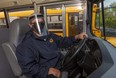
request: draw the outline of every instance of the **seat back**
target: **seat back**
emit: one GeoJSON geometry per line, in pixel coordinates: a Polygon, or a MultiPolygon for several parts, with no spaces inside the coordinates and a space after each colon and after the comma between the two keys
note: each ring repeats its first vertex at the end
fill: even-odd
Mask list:
{"type": "Polygon", "coordinates": [[[0,28],[0,78],[16,78],[13,73],[7,59],[4,53],[4,51],[2,47],[2,44],[7,41],[9,40],[9,29],[7,28],[0,28]],[[6,74],[7,74],[7,75],[6,76],[6,74]]]}
{"type": "Polygon", "coordinates": [[[14,20],[11,24],[9,30],[10,31],[9,35],[10,33],[9,40],[8,42],[2,44],[2,46],[3,48],[7,58],[12,69],[14,74],[17,76],[19,77],[17,78],[26,78],[22,73],[22,71],[18,63],[16,55],[15,56],[15,51],[18,44],[20,43],[21,39],[29,29],[28,24],[28,20],[26,19],[18,19],[14,20]]]}

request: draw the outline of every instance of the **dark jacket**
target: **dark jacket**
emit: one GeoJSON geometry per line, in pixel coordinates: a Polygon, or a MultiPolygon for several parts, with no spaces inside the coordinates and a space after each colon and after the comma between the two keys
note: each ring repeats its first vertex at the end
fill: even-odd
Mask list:
{"type": "Polygon", "coordinates": [[[75,40],[74,37],[61,37],[54,34],[50,34],[46,36],[40,37],[39,38],[35,37],[33,33],[32,32],[28,32],[25,36],[21,43],[17,46],[16,50],[16,54],[19,64],[22,69],[23,73],[29,78],[47,78],[48,71],[50,67],[51,67],[59,69],[61,68],[61,61],[63,57],[64,56],[60,53],[59,48],[66,48],[71,46],[75,40]]]}

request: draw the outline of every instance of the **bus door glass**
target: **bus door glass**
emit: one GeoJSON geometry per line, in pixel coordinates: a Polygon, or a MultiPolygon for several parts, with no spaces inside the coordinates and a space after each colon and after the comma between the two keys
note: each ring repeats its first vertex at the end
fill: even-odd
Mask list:
{"type": "Polygon", "coordinates": [[[116,47],[116,0],[105,0],[104,3],[104,8],[105,6],[104,11],[105,21],[105,25],[106,29],[105,27],[106,40],[116,47]]]}
{"type": "Polygon", "coordinates": [[[65,6],[66,10],[66,36],[73,36],[82,32],[83,32],[83,22],[84,8],[84,3],[77,3],[79,4],[67,5],[65,6]]]}
{"type": "MultiPolygon", "coordinates": [[[[104,34],[105,33],[105,37],[107,41],[116,47],[116,1],[112,0],[105,0],[104,3],[104,12],[105,26],[105,32],[104,32],[103,31],[102,15],[101,4],[97,5],[99,6],[99,8],[96,15],[96,20],[95,18],[96,23],[94,24],[94,28],[98,29],[96,31],[102,35],[99,37],[104,38],[104,34]]],[[[94,34],[97,36],[98,36],[100,35],[94,34]]]]}
{"type": "Polygon", "coordinates": [[[60,6],[47,6],[46,9],[46,15],[47,21],[46,19],[48,32],[52,32],[58,35],[63,36],[63,26],[62,22],[63,24],[62,19],[62,7],[60,6]]]}
{"type": "Polygon", "coordinates": [[[78,23],[79,18],[79,14],[77,13],[68,13],[68,24],[67,22],[68,26],[68,32],[69,30],[68,35],[69,36],[73,36],[79,33],[78,28],[80,28],[79,25],[79,21],[78,23]]]}
{"type": "Polygon", "coordinates": [[[85,19],[84,16],[85,7],[86,3],[84,2],[80,3],[67,5],[65,5],[66,11],[66,36],[73,36],[82,32],[83,32],[84,21],[83,20],[85,19]]]}

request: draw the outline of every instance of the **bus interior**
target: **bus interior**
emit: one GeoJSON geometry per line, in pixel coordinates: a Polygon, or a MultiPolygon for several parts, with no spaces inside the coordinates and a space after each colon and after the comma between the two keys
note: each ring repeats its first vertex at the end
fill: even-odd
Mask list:
{"type": "MultiPolygon", "coordinates": [[[[116,78],[115,70],[116,66],[116,41],[115,43],[116,37],[116,26],[112,26],[113,25],[116,25],[116,23],[113,22],[111,27],[109,23],[104,23],[109,21],[108,19],[112,18],[112,21],[116,20],[116,13],[115,11],[116,7],[112,2],[112,5],[108,6],[106,9],[105,4],[106,0],[73,0],[75,1],[69,0],[62,1],[60,0],[27,0],[1,0],[0,3],[0,37],[0,61],[1,59],[0,68],[0,77],[3,78],[25,78],[27,77],[23,74],[16,57],[15,52],[18,42],[21,36],[25,36],[24,35],[28,30],[27,26],[28,24],[28,16],[33,13],[35,12],[39,12],[44,14],[45,23],[48,33],[52,32],[60,36],[67,37],[73,36],[80,33],[85,32],[88,34],[88,38],[83,39],[78,42],[75,42],[75,45],[65,49],[60,49],[61,51],[65,56],[62,62],[61,77],[59,78],[116,78]],[[105,15],[109,16],[106,19],[105,15]],[[106,10],[108,7],[111,9],[106,10]],[[114,15],[109,15],[112,14],[114,15]]],[[[116,4],[116,1],[113,2],[116,4]]]]}

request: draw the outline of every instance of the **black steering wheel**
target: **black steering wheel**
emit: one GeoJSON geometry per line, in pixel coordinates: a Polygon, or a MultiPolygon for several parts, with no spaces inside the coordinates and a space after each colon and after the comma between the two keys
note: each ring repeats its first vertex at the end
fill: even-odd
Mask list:
{"type": "MultiPolygon", "coordinates": [[[[78,48],[76,48],[75,53],[74,51],[73,55],[71,51],[67,52],[67,53],[64,58],[62,62],[63,66],[64,67],[70,63],[72,61],[73,57],[74,59],[77,54],[81,49],[84,45],[87,40],[87,38],[82,39],[84,40],[79,41],[78,48]]],[[[73,45],[73,47],[74,47],[74,46],[73,45]]]]}

